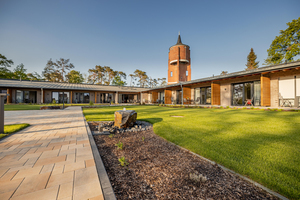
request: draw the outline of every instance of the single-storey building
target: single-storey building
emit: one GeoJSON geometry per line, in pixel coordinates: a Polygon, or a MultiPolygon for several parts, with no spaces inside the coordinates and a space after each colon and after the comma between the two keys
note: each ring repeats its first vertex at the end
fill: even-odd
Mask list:
{"type": "Polygon", "coordinates": [[[300,103],[300,61],[293,62],[269,66],[259,68],[251,70],[243,71],[210,77],[172,84],[162,87],[146,89],[143,92],[142,100],[147,100],[153,103],[155,102],[169,104],[188,104],[209,105],[232,106],[245,106],[245,105],[278,107],[282,106],[299,107],[300,103]]]}
{"type": "Polygon", "coordinates": [[[7,103],[51,103],[54,101],[57,103],[87,103],[91,102],[96,103],[106,103],[110,102],[121,103],[129,103],[138,102],[140,99],[141,93],[145,88],[134,87],[120,86],[111,86],[101,85],[65,83],[59,82],[37,81],[11,80],[13,79],[0,79],[0,90],[4,93],[10,94],[7,98],[7,103]]]}
{"type": "Polygon", "coordinates": [[[246,105],[280,107],[281,106],[300,107],[300,61],[293,62],[263,67],[251,70],[232,73],[177,83],[155,88],[144,88],[124,86],[113,86],[65,83],[41,81],[31,81],[0,79],[0,90],[4,93],[10,94],[7,98],[7,103],[52,103],[54,99],[58,103],[87,103],[91,102],[96,103],[107,103],[111,101],[115,103],[154,103],[177,104],[213,105],[228,106],[244,106],[246,105]]]}

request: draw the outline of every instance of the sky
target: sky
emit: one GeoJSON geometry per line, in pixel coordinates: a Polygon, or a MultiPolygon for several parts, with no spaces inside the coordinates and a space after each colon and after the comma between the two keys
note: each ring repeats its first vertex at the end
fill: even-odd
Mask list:
{"type": "MultiPolygon", "coordinates": [[[[24,63],[27,73],[37,71],[40,75],[49,59],[55,60],[61,58],[69,59],[75,65],[75,70],[88,74],[88,69],[93,68],[97,65],[108,66],[115,70],[122,71],[129,75],[137,69],[147,72],[148,76],[152,78],[167,78],[169,48],[177,42],[178,32],[180,31],[182,42],[190,46],[191,58],[192,80],[219,74],[223,71],[233,72],[245,70],[248,52],[253,48],[261,67],[267,56],[267,50],[274,39],[279,35],[279,31],[287,28],[286,23],[300,17],[300,0],[254,0],[248,1],[234,0],[190,0],[186,1],[168,0],[94,0],[50,0],[46,1],[36,0],[0,0],[0,53],[13,60],[14,64],[11,70],[19,64],[24,63]]],[[[129,76],[126,83],[130,83],[129,76]]]]}

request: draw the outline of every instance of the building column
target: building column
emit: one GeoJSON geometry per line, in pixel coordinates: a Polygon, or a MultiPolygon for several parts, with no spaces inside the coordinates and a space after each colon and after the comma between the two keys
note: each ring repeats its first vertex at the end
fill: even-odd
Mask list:
{"type": "MultiPolygon", "coordinates": [[[[182,89],[183,93],[183,99],[190,100],[191,98],[191,88],[187,87],[183,87],[182,89]]],[[[184,104],[189,104],[189,101],[183,101],[184,104]]]]}
{"type": "Polygon", "coordinates": [[[261,83],[261,106],[270,106],[270,101],[271,103],[270,98],[270,77],[268,77],[261,75],[261,79],[260,77],[261,83]]]}
{"type": "Polygon", "coordinates": [[[74,103],[73,102],[73,91],[70,91],[70,104],[74,103]]]}
{"type": "Polygon", "coordinates": [[[95,101],[93,102],[97,103],[97,92],[95,92],[95,101]]]}
{"type": "Polygon", "coordinates": [[[220,84],[218,83],[212,82],[211,85],[211,105],[220,105],[220,84]]]}
{"type": "Polygon", "coordinates": [[[7,100],[7,104],[12,103],[12,89],[7,89],[7,95],[8,93],[7,100]]]}
{"type": "Polygon", "coordinates": [[[117,91],[115,94],[115,104],[118,104],[119,95],[117,91]]]}
{"type": "Polygon", "coordinates": [[[172,104],[172,98],[171,100],[172,96],[172,90],[168,89],[166,89],[164,90],[165,98],[165,104],[172,104]]]}

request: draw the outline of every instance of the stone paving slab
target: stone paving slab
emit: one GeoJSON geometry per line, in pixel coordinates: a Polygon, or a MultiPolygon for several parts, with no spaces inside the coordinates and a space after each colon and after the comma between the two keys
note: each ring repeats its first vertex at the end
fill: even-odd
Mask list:
{"type": "Polygon", "coordinates": [[[27,128],[0,141],[0,200],[13,199],[29,200],[40,199],[55,199],[59,200],[64,199],[77,200],[96,199],[103,200],[102,188],[99,181],[94,158],[81,109],[80,107],[69,107],[64,110],[5,111],[5,124],[28,123],[32,125],[27,128]]]}

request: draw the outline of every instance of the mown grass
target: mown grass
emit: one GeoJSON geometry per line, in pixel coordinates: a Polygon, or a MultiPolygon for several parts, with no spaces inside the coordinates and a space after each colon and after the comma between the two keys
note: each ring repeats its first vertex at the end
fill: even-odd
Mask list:
{"type": "MultiPolygon", "coordinates": [[[[147,121],[153,124],[155,133],[160,136],[174,143],[212,160],[250,178],[275,191],[291,199],[300,199],[300,112],[287,112],[248,110],[220,109],[178,108],[172,108],[153,106],[126,106],[127,110],[132,109],[137,111],[139,120],[147,121]],[[179,118],[173,117],[175,115],[180,115],[185,116],[179,118]]],[[[102,107],[94,109],[83,109],[84,115],[88,121],[112,121],[114,118],[114,111],[123,109],[123,107],[102,107]]]]}
{"type": "Polygon", "coordinates": [[[22,124],[18,124],[8,125],[4,125],[4,133],[1,133],[0,135],[0,139],[6,136],[21,130],[29,126],[29,124],[24,123],[22,124]]]}

